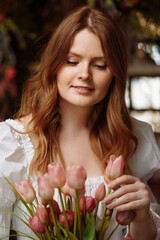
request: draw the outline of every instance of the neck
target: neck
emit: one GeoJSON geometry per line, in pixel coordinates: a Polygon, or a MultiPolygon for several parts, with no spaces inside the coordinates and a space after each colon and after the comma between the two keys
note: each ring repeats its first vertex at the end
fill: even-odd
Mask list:
{"type": "Polygon", "coordinates": [[[91,107],[79,107],[72,105],[66,104],[65,102],[61,102],[60,104],[61,118],[61,126],[63,130],[67,130],[68,129],[69,131],[73,131],[85,129],[89,129],[89,128],[88,124],[91,113],[93,108],[91,107]]]}

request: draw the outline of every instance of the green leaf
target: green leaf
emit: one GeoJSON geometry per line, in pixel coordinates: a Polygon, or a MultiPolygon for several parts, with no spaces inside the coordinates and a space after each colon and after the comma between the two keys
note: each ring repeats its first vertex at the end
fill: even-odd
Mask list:
{"type": "Polygon", "coordinates": [[[110,224],[110,218],[106,218],[104,222],[102,227],[102,231],[106,231],[108,228],[110,224]]]}
{"type": "Polygon", "coordinates": [[[66,240],[66,239],[73,240],[78,240],[78,239],[74,234],[69,231],[67,233],[67,229],[64,227],[63,226],[59,221],[58,224],[58,225],[63,233],[63,236],[61,232],[61,239],[66,240]]]}
{"type": "Polygon", "coordinates": [[[68,234],[66,228],[64,227],[63,226],[58,220],[57,223],[59,227],[63,233],[65,237],[68,237],[68,234]]]}
{"type": "Polygon", "coordinates": [[[86,212],[86,223],[87,225],[90,220],[90,216],[89,212],[86,212]]]}
{"type": "Polygon", "coordinates": [[[95,229],[96,227],[95,222],[94,215],[90,215],[90,217],[85,231],[83,235],[83,240],[93,240],[95,236],[95,229]]]}
{"type": "MultiPolygon", "coordinates": [[[[25,238],[25,236],[28,240],[29,238],[33,240],[34,240],[36,239],[23,232],[16,230],[16,234],[13,234],[7,235],[1,238],[0,240],[8,238],[13,236],[17,236],[17,232],[19,237],[20,236],[21,236],[25,238]]],[[[0,226],[0,228],[3,228],[11,230],[15,230],[15,229],[8,227],[0,226]]]]}
{"type": "MultiPolygon", "coordinates": [[[[62,240],[68,240],[68,236],[61,235],[60,238],[62,240]]],[[[57,240],[57,238],[55,239],[57,240]]]]}
{"type": "Polygon", "coordinates": [[[78,239],[73,233],[69,232],[68,231],[69,240],[78,240],[78,239]]]}
{"type": "Polygon", "coordinates": [[[106,218],[104,221],[102,228],[102,229],[98,234],[98,240],[103,240],[105,233],[109,226],[110,222],[110,218],[106,218]]]}

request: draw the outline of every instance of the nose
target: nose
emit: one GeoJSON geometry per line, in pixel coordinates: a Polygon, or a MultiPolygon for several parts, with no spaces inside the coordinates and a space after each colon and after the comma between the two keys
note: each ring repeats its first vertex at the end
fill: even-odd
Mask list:
{"type": "Polygon", "coordinates": [[[84,63],[82,64],[81,64],[78,74],[78,79],[83,80],[89,80],[91,77],[90,67],[88,63],[84,63]]]}

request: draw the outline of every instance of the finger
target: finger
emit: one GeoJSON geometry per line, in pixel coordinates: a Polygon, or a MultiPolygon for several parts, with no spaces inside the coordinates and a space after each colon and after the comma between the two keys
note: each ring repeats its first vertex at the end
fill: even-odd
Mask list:
{"type": "Polygon", "coordinates": [[[122,186],[115,191],[109,194],[105,197],[103,201],[106,203],[108,203],[112,201],[117,198],[121,197],[121,196],[131,192],[135,192],[140,189],[136,187],[138,186],[135,186],[135,184],[129,184],[131,185],[126,185],[122,186]]]}
{"type": "Polygon", "coordinates": [[[129,175],[123,175],[123,176],[116,178],[118,179],[113,180],[108,183],[108,188],[115,189],[113,188],[117,188],[124,184],[131,184],[137,182],[135,181],[139,181],[139,179],[133,176],[129,175]]]}
{"type": "Polygon", "coordinates": [[[105,182],[106,182],[108,185],[110,181],[111,181],[106,174],[104,177],[105,182]]]}
{"type": "Polygon", "coordinates": [[[141,200],[142,195],[141,197],[140,194],[134,193],[129,193],[127,194],[126,194],[114,200],[108,204],[107,203],[107,208],[110,209],[117,208],[118,206],[126,204],[134,201],[141,200]]]}
{"type": "Polygon", "coordinates": [[[126,203],[116,207],[116,210],[119,211],[124,211],[133,210],[137,210],[144,209],[144,208],[148,209],[148,202],[143,200],[144,199],[139,199],[141,200],[137,200],[130,202],[126,203]]]}

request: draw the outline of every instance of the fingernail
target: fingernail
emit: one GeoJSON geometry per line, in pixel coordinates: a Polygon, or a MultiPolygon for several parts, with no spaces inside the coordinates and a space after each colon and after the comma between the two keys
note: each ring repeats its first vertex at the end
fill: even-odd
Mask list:
{"type": "Polygon", "coordinates": [[[112,208],[111,204],[107,204],[107,208],[110,209],[112,208]]]}

